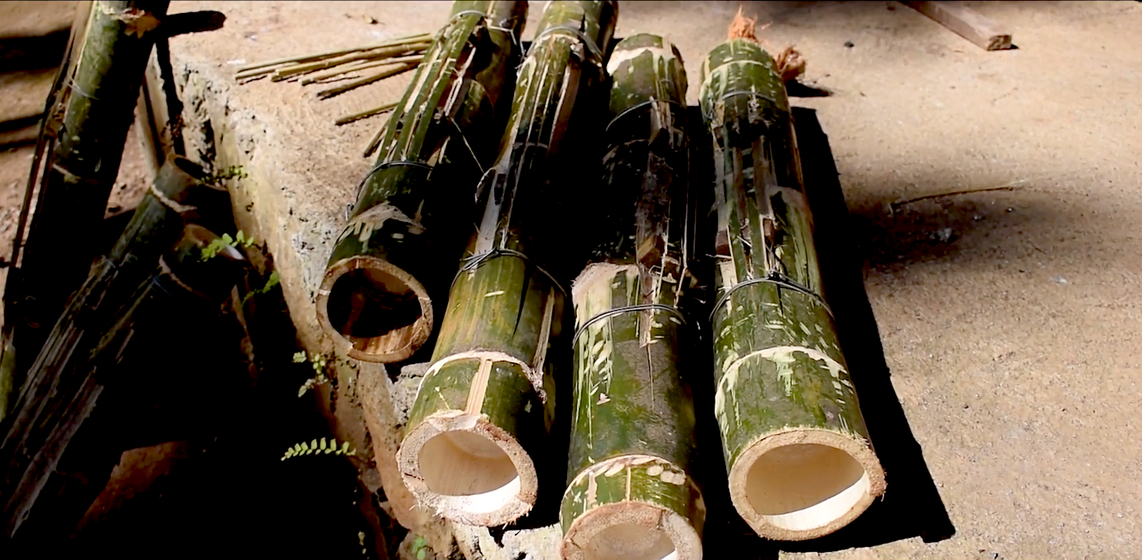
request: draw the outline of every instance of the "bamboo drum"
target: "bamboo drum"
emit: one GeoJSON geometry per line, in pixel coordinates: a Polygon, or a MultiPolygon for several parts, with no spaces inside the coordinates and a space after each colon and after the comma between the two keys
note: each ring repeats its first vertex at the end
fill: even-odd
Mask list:
{"type": "Polygon", "coordinates": [[[481,217],[453,286],[430,368],[421,384],[397,458],[403,480],[420,502],[450,520],[476,525],[503,525],[529,512],[537,499],[538,475],[532,453],[539,454],[554,415],[552,352],[557,352],[566,327],[564,287],[549,271],[559,255],[559,232],[549,227],[548,203],[559,194],[546,189],[552,177],[567,170],[550,168],[558,146],[573,118],[576,98],[582,99],[603,77],[601,46],[609,44],[617,14],[614,2],[551,2],[545,11],[532,46],[519,71],[509,122],[497,160],[480,185],[481,217]]]}
{"type": "Polygon", "coordinates": [[[451,19],[438,34],[417,69],[413,81],[385,125],[376,166],[364,177],[352,215],[337,241],[316,298],[317,316],[325,331],[354,358],[377,362],[392,362],[406,359],[426,343],[434,327],[434,299],[443,299],[463,245],[471,230],[467,228],[474,199],[472,190],[494,154],[495,143],[503,131],[507,106],[500,100],[509,98],[519,54],[518,37],[526,17],[527,2],[483,1],[459,1],[454,4],[451,19]]]}
{"type": "Polygon", "coordinates": [[[643,34],[627,38],[616,46],[607,67],[612,79],[602,185],[608,190],[592,226],[600,233],[589,263],[575,281],[571,292],[576,313],[576,338],[573,342],[574,388],[568,483],[559,513],[564,534],[560,554],[566,560],[598,560],[618,558],[637,560],[693,560],[702,558],[701,533],[705,516],[704,498],[688,472],[695,445],[695,415],[688,384],[684,379],[685,345],[692,342],[692,334],[677,306],[692,280],[688,261],[692,256],[686,127],[686,76],[678,49],[660,37],[643,34]]]}
{"type": "Polygon", "coordinates": [[[831,311],[823,297],[809,210],[791,124],[788,97],[770,57],[754,40],[735,38],[714,48],[702,67],[701,108],[713,138],[717,224],[715,279],[716,300],[711,321],[715,362],[715,411],[721,433],[733,504],[746,521],[760,536],[782,540],[804,540],[831,533],[858,517],[885,488],[884,473],[873,450],[838,341],[831,311]]]}

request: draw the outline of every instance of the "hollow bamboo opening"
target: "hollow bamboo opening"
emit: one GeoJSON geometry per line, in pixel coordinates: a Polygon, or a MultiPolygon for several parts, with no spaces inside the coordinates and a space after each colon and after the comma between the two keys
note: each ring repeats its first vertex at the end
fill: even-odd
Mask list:
{"type": "Polygon", "coordinates": [[[676,560],[678,555],[673,542],[663,531],[630,523],[625,523],[606,528],[598,533],[585,544],[583,560],[612,560],[618,558],[629,560],[676,560]]]}
{"type": "Polygon", "coordinates": [[[742,454],[731,471],[731,492],[735,505],[749,524],[762,536],[783,540],[803,540],[828,534],[848,524],[862,513],[884,489],[884,474],[871,450],[851,438],[836,433],[817,430],[808,432],[789,432],[761,440],[742,454]]]}
{"type": "Polygon", "coordinates": [[[421,504],[449,519],[470,525],[494,526],[508,523],[527,513],[535,502],[538,482],[532,460],[515,439],[483,418],[468,414],[432,417],[408,433],[397,454],[397,460],[402,472],[402,478],[421,504]]]}
{"type": "Polygon", "coordinates": [[[318,313],[327,331],[349,344],[348,354],[353,358],[376,362],[394,362],[407,359],[427,341],[433,325],[431,301],[421,283],[404,271],[383,260],[366,257],[354,257],[330,267],[317,302],[318,313]]]}
{"type": "Polygon", "coordinates": [[[594,508],[575,520],[565,535],[560,556],[568,560],[699,560],[702,556],[701,538],[688,519],[669,509],[643,502],[631,501],[622,501],[594,508]]]}
{"type": "Polygon", "coordinates": [[[421,476],[429,490],[443,496],[456,496],[471,497],[473,502],[488,501],[499,503],[497,492],[519,487],[519,475],[510,457],[493,441],[484,435],[461,431],[442,432],[427,440],[418,455],[421,471],[421,476]]]}

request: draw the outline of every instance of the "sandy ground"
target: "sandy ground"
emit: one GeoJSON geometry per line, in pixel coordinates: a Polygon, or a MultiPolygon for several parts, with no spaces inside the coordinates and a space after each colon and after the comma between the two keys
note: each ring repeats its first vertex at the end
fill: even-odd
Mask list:
{"type": "MultiPolygon", "coordinates": [[[[871,436],[878,447],[906,459],[889,466],[887,503],[912,504],[920,520],[949,520],[955,531],[949,539],[932,532],[927,543],[911,530],[882,538],[846,538],[780,547],[779,557],[858,559],[899,558],[1133,558],[1142,547],[1138,508],[1142,508],[1141,360],[1134,347],[1141,338],[1139,227],[1142,217],[1138,92],[1142,87],[1142,45],[1135,37],[1142,20],[1142,3],[970,3],[1012,30],[1016,51],[986,52],[897,3],[744,3],[746,13],[768,24],[764,37],[776,46],[795,44],[809,61],[805,81],[833,92],[827,97],[796,99],[796,105],[814,109],[830,140],[850,216],[830,228],[843,234],[863,265],[864,286],[883,348],[884,372],[853,372],[857,388],[883,389],[861,398],[875,403],[891,396],[900,408],[899,423],[871,436]],[[920,446],[913,450],[888,437],[909,433],[920,446]],[[959,191],[979,192],[910,200],[959,191]],[[872,376],[890,380],[886,391],[872,376]]],[[[195,58],[216,68],[436,28],[446,18],[448,3],[208,3],[231,15],[225,29],[208,38],[179,39],[195,58]]],[[[282,165],[307,167],[335,230],[343,217],[335,209],[352,200],[355,180],[369,164],[355,154],[379,123],[375,119],[334,130],[329,118],[367,105],[404,87],[396,80],[321,106],[295,84],[255,84],[246,87],[267,99],[249,109],[278,117],[293,110],[314,132],[307,138],[274,137],[272,142],[301,151],[355,160],[331,173],[313,158],[282,165]],[[292,105],[268,107],[284,98],[292,105]]],[[[691,103],[696,101],[701,57],[721,39],[738,3],[639,2],[622,4],[617,36],[646,31],[665,34],[677,44],[688,64],[691,103]]],[[[29,147],[0,151],[0,230],[18,210],[29,147]]],[[[34,87],[14,84],[50,82],[50,72],[28,71],[23,78],[0,74],[0,87],[8,99],[35,98],[34,87]],[[9,97],[15,86],[27,93],[9,97]]],[[[207,3],[175,2],[171,11],[186,11],[207,3]]],[[[527,27],[533,31],[541,8],[535,3],[527,27]]],[[[0,121],[23,115],[6,105],[0,121]]],[[[910,515],[898,510],[886,523],[910,515]]]]}

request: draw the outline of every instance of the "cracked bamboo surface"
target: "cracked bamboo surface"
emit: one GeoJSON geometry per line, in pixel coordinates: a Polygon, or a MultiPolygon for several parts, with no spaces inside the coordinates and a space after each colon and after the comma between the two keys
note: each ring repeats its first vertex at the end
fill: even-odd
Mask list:
{"type": "Polygon", "coordinates": [[[831,312],[823,298],[809,210],[792,129],[787,95],[770,56],[751,39],[732,39],[714,48],[702,67],[701,109],[712,134],[715,163],[717,226],[715,280],[717,298],[712,318],[715,361],[715,411],[721,432],[732,500],[739,513],[761,536],[783,540],[803,540],[827,534],[851,522],[885,490],[884,473],[872,449],[845,361],[839,346],[831,312]]]}
{"type": "Polygon", "coordinates": [[[316,299],[318,320],[326,332],[354,358],[377,362],[394,362],[408,358],[428,341],[468,234],[474,187],[491,161],[506,120],[506,100],[513,89],[514,69],[519,58],[519,36],[526,18],[527,2],[485,1],[456,1],[449,22],[439,31],[416,71],[413,81],[383,129],[376,167],[363,179],[354,209],[334,248],[316,299]]]}
{"type": "Polygon", "coordinates": [[[705,515],[704,498],[688,472],[695,446],[695,413],[684,370],[693,332],[678,309],[683,292],[693,283],[688,261],[693,255],[686,127],[686,76],[678,49],[661,37],[640,33],[617,44],[607,66],[612,81],[602,183],[607,191],[592,222],[596,242],[590,262],[576,279],[572,291],[578,335],[573,343],[574,380],[568,479],[560,514],[564,536],[560,553],[564,559],[633,558],[692,560],[702,557],[701,536],[705,515]]]}
{"type": "Polygon", "coordinates": [[[431,367],[422,381],[397,460],[404,480],[420,502],[445,517],[468,525],[503,525],[529,512],[537,499],[538,477],[534,454],[540,453],[554,416],[554,374],[549,353],[557,352],[567,329],[563,288],[551,271],[561,257],[558,228],[552,227],[551,202],[569,195],[552,190],[553,179],[568,170],[556,165],[582,165],[581,161],[554,158],[576,112],[572,109],[600,82],[604,72],[602,52],[613,34],[618,7],[614,2],[551,2],[545,11],[532,46],[519,71],[510,119],[496,162],[481,184],[479,203],[483,212],[459,274],[455,277],[431,367]]]}

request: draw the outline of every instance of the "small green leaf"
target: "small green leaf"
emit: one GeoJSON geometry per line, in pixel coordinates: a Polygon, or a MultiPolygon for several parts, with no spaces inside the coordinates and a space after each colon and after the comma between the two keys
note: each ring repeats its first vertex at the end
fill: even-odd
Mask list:
{"type": "Polygon", "coordinates": [[[304,352],[296,352],[293,356],[293,363],[299,363],[304,362],[307,360],[306,356],[304,352]]]}

